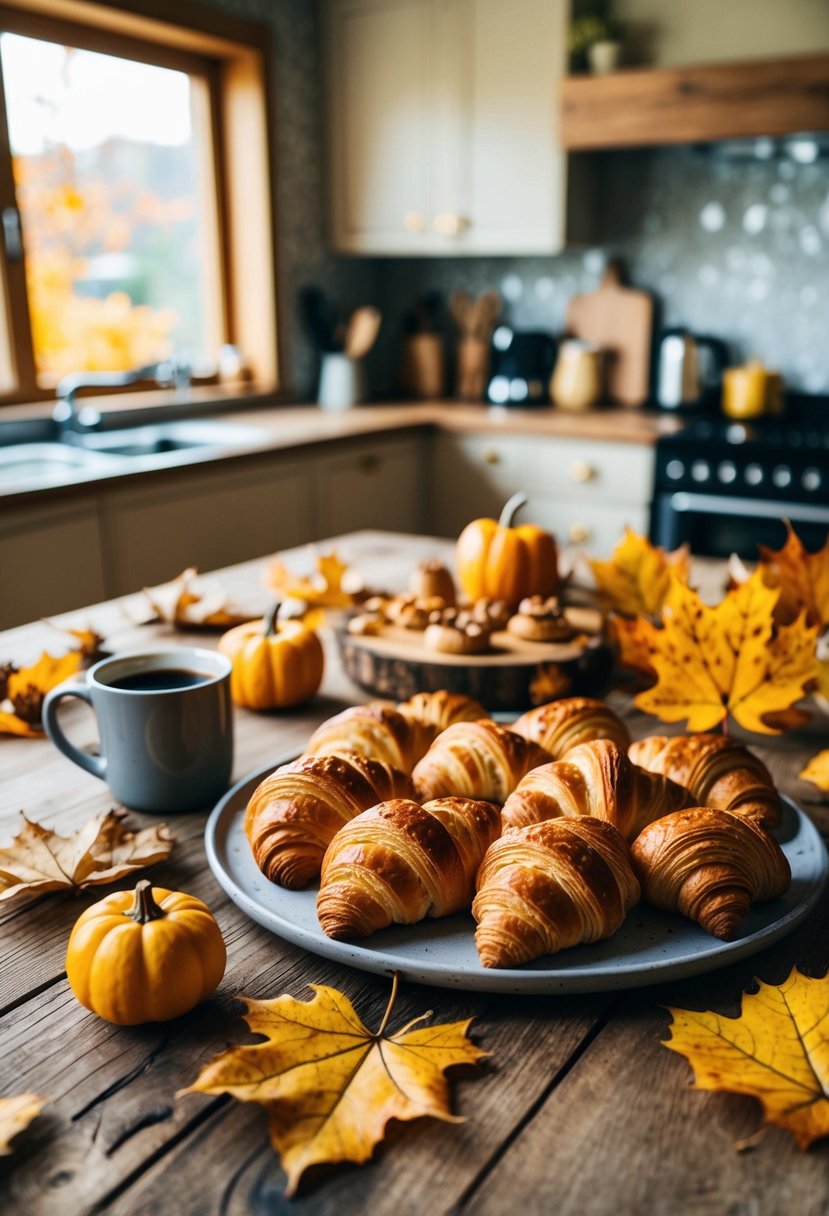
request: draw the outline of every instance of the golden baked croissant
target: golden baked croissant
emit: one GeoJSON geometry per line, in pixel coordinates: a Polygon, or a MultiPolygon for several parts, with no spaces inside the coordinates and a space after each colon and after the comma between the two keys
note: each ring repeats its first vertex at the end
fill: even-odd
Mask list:
{"type": "Polygon", "coordinates": [[[661,773],[689,790],[696,804],[734,811],[759,822],[770,831],[780,824],[782,810],[781,801],[768,770],[761,760],[740,743],[725,736],[704,733],[690,736],[652,736],[630,745],[629,754],[634,763],[651,771],[661,773]]]}
{"type": "Polygon", "coordinates": [[[603,701],[582,697],[571,697],[542,705],[522,715],[510,729],[543,747],[556,760],[561,759],[569,749],[580,744],[603,738],[610,739],[620,747],[628,748],[630,737],[626,726],[603,701]]]}
{"type": "Polygon", "coordinates": [[[576,944],[592,942],[611,936],[621,925],[628,910],[638,902],[641,889],[632,869],[627,845],[613,826],[601,820],[583,817],[572,819],[553,819],[505,833],[486,853],[478,875],[478,890],[471,908],[478,925],[475,936],[479,957],[485,967],[511,967],[576,944]]]}
{"type": "Polygon", "coordinates": [[[348,708],[322,723],[311,737],[305,751],[305,756],[333,754],[352,751],[386,763],[408,774],[428,749],[436,734],[436,728],[406,716],[393,706],[380,701],[348,708]]]}
{"type": "Polygon", "coordinates": [[[246,810],[245,831],[257,865],[269,880],[292,889],[302,888],[319,874],[325,849],[341,827],[356,815],[379,802],[411,795],[410,778],[385,763],[369,759],[356,753],[308,757],[281,767],[264,779],[253,793],[246,810]]]}
{"type": "Polygon", "coordinates": [[[590,816],[612,823],[629,843],[647,825],[663,815],[692,804],[691,796],[685,788],[658,774],[651,773],[633,764],[623,749],[609,739],[601,739],[570,749],[564,759],[535,768],[524,777],[506,801],[502,810],[503,827],[519,827],[557,817],[590,816]]]}
{"type": "Polygon", "coordinates": [[[370,808],[345,825],[333,839],[324,857],[317,906],[320,925],[328,936],[338,939],[366,936],[393,923],[412,924],[425,918],[446,916],[468,906],[473,896],[475,875],[488,846],[499,836],[500,817],[497,807],[487,802],[451,797],[426,803],[423,807],[411,800],[395,799],[370,808]]]}
{"type": "Polygon", "coordinates": [[[432,692],[421,692],[398,704],[396,708],[407,718],[414,722],[435,728],[435,735],[457,722],[484,719],[489,717],[486,710],[476,701],[468,696],[443,690],[432,692]]]}
{"type": "Polygon", "coordinates": [[[733,939],[753,902],[777,897],[787,890],[791,880],[789,864],[776,840],[755,821],[737,813],[708,807],[698,807],[676,812],[652,824],[643,831],[632,846],[633,865],[642,887],[644,899],[655,906],[679,913],[697,922],[708,932],[726,941],[733,939]]]}
{"type": "Polygon", "coordinates": [[[452,795],[503,803],[521,779],[529,770],[550,760],[549,754],[533,743],[490,720],[454,724],[441,733],[415,768],[412,774],[416,797],[422,801],[452,795]]]}

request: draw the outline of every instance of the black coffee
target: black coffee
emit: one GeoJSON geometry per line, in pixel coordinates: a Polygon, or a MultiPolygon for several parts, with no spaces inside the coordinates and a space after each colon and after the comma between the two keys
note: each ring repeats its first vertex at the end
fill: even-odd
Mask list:
{"type": "Polygon", "coordinates": [[[197,685],[212,678],[209,674],[186,669],[162,668],[137,672],[111,681],[109,686],[116,689],[131,691],[162,691],[183,689],[197,685]]]}

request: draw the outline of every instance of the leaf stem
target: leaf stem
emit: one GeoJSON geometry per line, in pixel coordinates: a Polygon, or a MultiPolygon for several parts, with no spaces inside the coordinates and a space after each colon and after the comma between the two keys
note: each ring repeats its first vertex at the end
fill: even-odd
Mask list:
{"type": "Polygon", "coordinates": [[[399,983],[399,973],[395,971],[393,975],[391,994],[379,1028],[374,1037],[380,1038],[384,1032],[392,1011],[397,995],[399,983]]]}

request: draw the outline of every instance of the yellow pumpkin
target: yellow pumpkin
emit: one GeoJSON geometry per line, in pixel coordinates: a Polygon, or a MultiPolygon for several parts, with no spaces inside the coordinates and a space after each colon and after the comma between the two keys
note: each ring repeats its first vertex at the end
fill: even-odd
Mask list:
{"type": "Polygon", "coordinates": [[[225,972],[226,950],[220,930],[208,908],[199,899],[180,892],[151,887],[149,880],[141,879],[134,890],[113,893],[86,910],[74,925],[67,950],[66,969],[70,985],[80,1003],[106,1020],[121,1026],[169,1020],[188,1012],[215,990],[225,972]]]}
{"type": "Polygon", "coordinates": [[[473,600],[483,597],[501,599],[514,606],[527,596],[540,595],[546,597],[556,594],[558,583],[556,542],[552,535],[536,525],[511,526],[514,514],[528,499],[520,493],[511,497],[504,507],[499,520],[481,519],[471,522],[462,532],[457,542],[456,559],[459,582],[466,595],[473,600]]]}
{"type": "Polygon", "coordinates": [[[255,621],[232,629],[219,640],[218,650],[232,661],[231,696],[236,705],[256,710],[261,710],[294,706],[313,696],[321,684],[324,667],[323,649],[318,636],[297,620],[276,623],[279,604],[262,622],[255,621]]]}

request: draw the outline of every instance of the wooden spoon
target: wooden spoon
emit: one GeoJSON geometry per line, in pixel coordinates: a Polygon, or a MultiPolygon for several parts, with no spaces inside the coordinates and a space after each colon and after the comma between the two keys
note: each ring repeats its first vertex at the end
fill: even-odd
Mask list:
{"type": "Polygon", "coordinates": [[[373,306],[361,306],[352,313],[347,325],[343,347],[344,352],[349,358],[356,359],[364,357],[375,343],[382,320],[382,315],[378,309],[373,306]]]}

